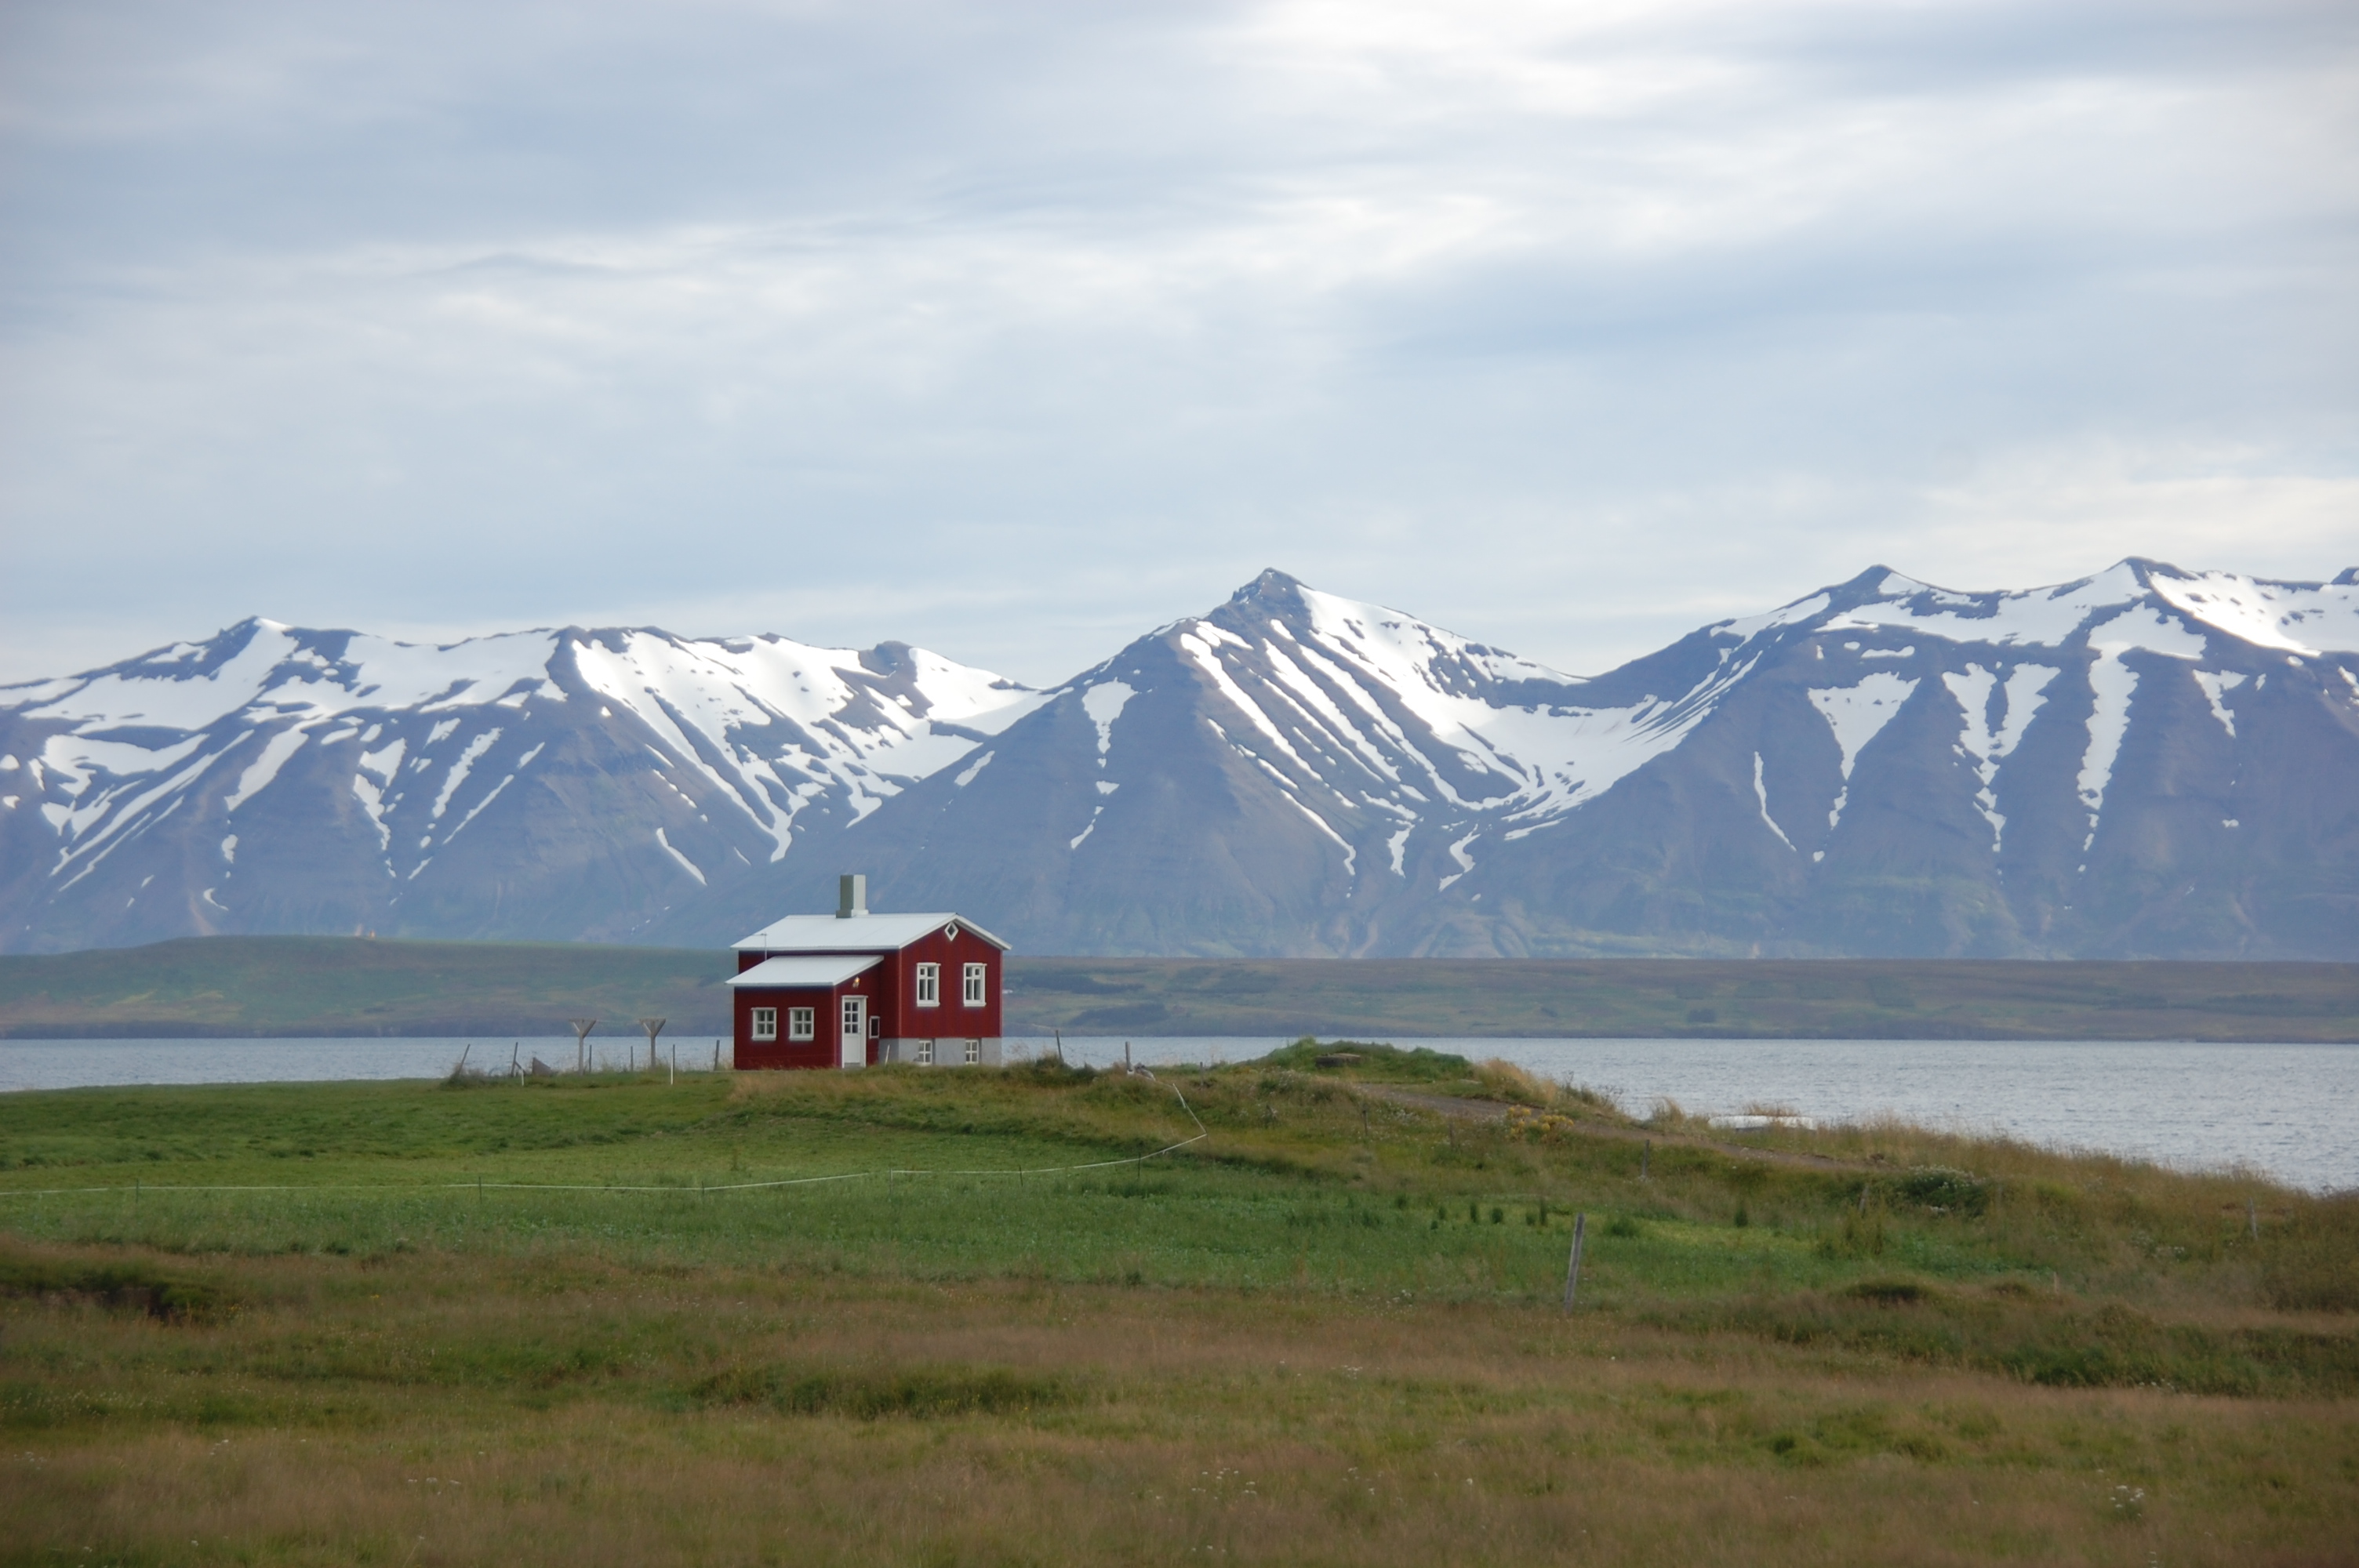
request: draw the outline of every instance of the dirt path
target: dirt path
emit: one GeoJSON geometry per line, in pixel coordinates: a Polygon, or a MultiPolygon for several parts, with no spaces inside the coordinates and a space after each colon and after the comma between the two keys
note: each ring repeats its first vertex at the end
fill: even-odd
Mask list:
{"type": "MultiPolygon", "coordinates": [[[[1657,1141],[1670,1147],[1699,1148],[1733,1157],[1789,1166],[1822,1170],[1857,1170],[1869,1173],[1876,1168],[1863,1162],[1843,1160],[1828,1155],[1795,1152],[1725,1143],[1685,1134],[1674,1134],[1582,1121],[1573,1123],[1582,1135],[1626,1141],[1657,1141]]],[[[1426,1094],[1392,1086],[1363,1083],[1353,1086],[1362,1094],[1408,1108],[1461,1119],[1495,1123],[1506,1120],[1514,1108],[1503,1102],[1426,1094]]]]}

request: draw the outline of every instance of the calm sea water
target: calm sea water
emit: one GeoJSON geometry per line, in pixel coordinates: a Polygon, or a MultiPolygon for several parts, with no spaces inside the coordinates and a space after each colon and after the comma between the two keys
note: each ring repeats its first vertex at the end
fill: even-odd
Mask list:
{"type": "MultiPolygon", "coordinates": [[[[1777,1105],[1821,1120],[1849,1120],[1892,1113],[1915,1121],[2154,1159],[2190,1169],[2247,1166],[2308,1189],[2359,1189],[2359,1045],[2020,1042],[1440,1039],[1408,1042],[1478,1058],[1496,1056],[1603,1091],[1636,1113],[1669,1098],[1691,1113],[1739,1112],[1753,1105],[1777,1105]]],[[[553,1038],[413,1039],[0,1041],[0,1090],[146,1084],[415,1078],[443,1075],[466,1050],[470,1065],[496,1068],[534,1057],[564,1068],[575,1061],[571,1035],[553,1038]]],[[[1227,1037],[1132,1040],[1133,1059],[1145,1064],[1250,1060],[1283,1041],[1227,1037]]],[[[1123,1060],[1123,1039],[1066,1037],[1067,1059],[1106,1065],[1123,1060]]],[[[676,1044],[681,1066],[711,1065],[715,1041],[700,1037],[663,1041],[666,1059],[676,1044]]],[[[600,1065],[621,1066],[638,1041],[592,1037],[600,1065]]],[[[1046,1052],[1048,1041],[1009,1043],[1046,1052]]]]}

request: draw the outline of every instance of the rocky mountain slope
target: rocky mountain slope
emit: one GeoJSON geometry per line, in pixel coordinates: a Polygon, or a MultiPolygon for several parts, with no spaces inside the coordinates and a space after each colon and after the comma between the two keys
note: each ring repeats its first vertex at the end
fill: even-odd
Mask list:
{"type": "Polygon", "coordinates": [[[0,816],[0,885],[12,949],[44,949],[226,928],[721,943],[788,909],[826,907],[838,870],[867,870],[878,907],[962,909],[1029,952],[1306,955],[1757,954],[2359,957],[2359,573],[2316,584],[2272,583],[2134,560],[2077,583],[2024,592],[1955,594],[1877,568],[1763,616],[1718,623],[1601,677],[1572,677],[1389,611],[1266,573],[1215,611],[1155,631],[1055,691],[1038,694],[893,643],[858,656],[772,640],[692,644],[652,632],[538,633],[427,650],[254,623],[96,675],[0,692],[0,781],[27,780],[0,816]]]}

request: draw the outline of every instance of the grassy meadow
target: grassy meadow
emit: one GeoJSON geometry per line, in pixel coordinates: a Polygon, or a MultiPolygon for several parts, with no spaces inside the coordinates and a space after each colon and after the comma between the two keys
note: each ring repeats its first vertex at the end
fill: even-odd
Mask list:
{"type": "Polygon", "coordinates": [[[1436,1054],[1300,1046],[1262,1062],[1136,1077],[1038,1064],[995,1070],[77,1090],[0,1098],[0,1563],[2321,1563],[2354,1561],[2359,1507],[2359,1201],[1889,1126],[1715,1134],[1667,1109],[1644,1124],[1565,1087],[1436,1054]],[[1579,1295],[1562,1304],[1573,1217],[1585,1217],[1579,1295]]]}

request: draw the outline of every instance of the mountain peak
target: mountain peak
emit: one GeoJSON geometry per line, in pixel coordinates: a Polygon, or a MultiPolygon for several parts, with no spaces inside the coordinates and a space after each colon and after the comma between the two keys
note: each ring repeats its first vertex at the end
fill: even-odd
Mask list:
{"type": "Polygon", "coordinates": [[[1301,605],[1301,595],[1307,585],[1288,573],[1273,568],[1265,569],[1250,582],[1241,587],[1233,594],[1229,602],[1233,604],[1249,604],[1263,601],[1292,608],[1301,605]]]}

